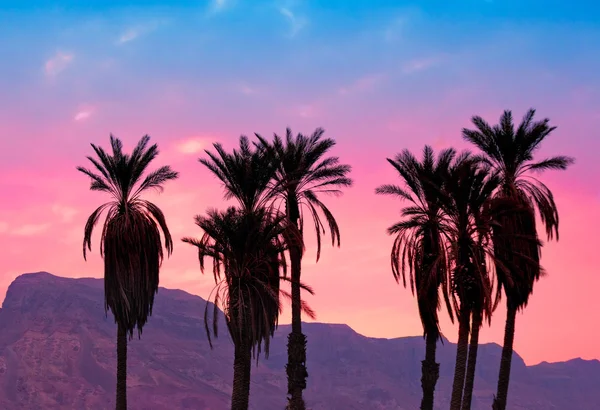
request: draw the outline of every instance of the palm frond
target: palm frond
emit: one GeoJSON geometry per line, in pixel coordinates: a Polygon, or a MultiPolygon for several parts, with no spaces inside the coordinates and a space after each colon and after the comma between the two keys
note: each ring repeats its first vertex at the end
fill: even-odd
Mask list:
{"type": "Polygon", "coordinates": [[[90,189],[109,193],[113,197],[113,201],[101,205],[89,217],[84,228],[83,255],[86,260],[86,251],[91,249],[91,238],[93,230],[103,211],[107,211],[102,230],[100,244],[100,253],[104,261],[105,311],[110,310],[119,326],[124,327],[131,338],[136,327],[140,336],[144,326],[152,312],[155,294],[158,290],[160,266],[163,258],[163,246],[160,233],[161,229],[165,238],[165,247],[170,256],[173,249],[173,243],[162,211],[153,203],[139,198],[139,194],[147,188],[161,189],[164,182],[177,178],[178,174],[166,166],[149,174],[132,196],[133,190],[150,163],[158,153],[157,145],[146,148],[150,138],[146,135],[140,140],[131,155],[123,154],[122,142],[111,134],[110,139],[112,154],[91,143],[98,159],[87,157],[101,175],[82,167],[76,169],[91,178],[90,189]]]}

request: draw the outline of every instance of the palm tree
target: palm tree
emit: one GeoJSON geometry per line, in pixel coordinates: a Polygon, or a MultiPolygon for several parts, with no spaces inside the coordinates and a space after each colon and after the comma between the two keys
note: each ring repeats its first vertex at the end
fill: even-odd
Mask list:
{"type": "Polygon", "coordinates": [[[501,179],[501,185],[494,198],[508,200],[518,205],[516,209],[502,218],[498,227],[495,227],[493,236],[496,262],[497,290],[496,300],[499,300],[503,288],[506,295],[507,316],[504,341],[498,383],[498,387],[493,406],[494,410],[505,410],[509,385],[516,317],[517,311],[524,309],[533,290],[534,283],[539,279],[543,272],[540,265],[540,244],[528,238],[537,238],[536,222],[534,212],[537,207],[549,241],[555,236],[558,241],[558,212],[552,193],[545,185],[532,175],[532,172],[554,169],[563,171],[574,162],[573,158],[565,156],[557,156],[534,162],[534,153],[540,146],[542,142],[556,127],[549,126],[549,119],[533,122],[535,110],[530,109],[515,130],[511,111],[504,111],[498,125],[491,126],[479,116],[474,116],[472,120],[476,130],[463,129],[463,138],[481,149],[501,179]]]}
{"type": "Polygon", "coordinates": [[[439,365],[436,361],[436,346],[438,339],[442,339],[439,324],[438,312],[441,304],[439,292],[441,290],[449,312],[452,317],[448,293],[446,269],[447,265],[444,240],[440,227],[442,215],[439,190],[442,189],[450,165],[456,153],[453,149],[443,150],[438,156],[437,161],[431,147],[425,146],[421,163],[407,149],[397,155],[395,159],[386,159],[396,169],[405,187],[394,185],[382,185],[375,190],[377,194],[393,195],[401,200],[409,201],[409,205],[402,210],[403,220],[391,226],[388,230],[389,235],[396,235],[391,254],[392,273],[397,283],[402,279],[403,286],[407,286],[406,277],[408,273],[411,290],[414,296],[416,288],[417,301],[426,341],[426,354],[422,364],[422,376],[421,381],[423,392],[421,410],[433,410],[435,385],[439,377],[439,365]]]}
{"type": "Polygon", "coordinates": [[[126,386],[127,350],[127,334],[130,340],[136,327],[140,338],[144,326],[152,312],[154,297],[158,290],[159,280],[159,270],[163,257],[160,230],[163,234],[168,255],[172,253],[173,243],[162,211],[154,204],[141,198],[141,194],[153,188],[162,191],[164,182],[178,178],[178,174],[168,166],[163,166],[141,178],[159,152],[156,144],[147,148],[150,137],[144,135],[130,155],[122,153],[122,141],[110,135],[112,155],[91,143],[98,159],[87,157],[96,169],[97,173],[82,167],[76,168],[91,178],[90,190],[109,193],[113,200],[98,207],[89,217],[84,229],[83,254],[85,260],[87,250],[91,250],[91,240],[92,232],[103,211],[107,211],[100,243],[100,251],[104,261],[105,313],[110,309],[117,324],[117,381],[116,410],[124,410],[127,406],[126,386]]]}
{"type": "MultiPolygon", "coordinates": [[[[320,201],[318,194],[328,194],[341,195],[341,187],[350,187],[353,181],[347,176],[352,168],[348,165],[340,164],[338,157],[324,157],[335,144],[332,138],[323,138],[324,130],[318,127],[310,137],[299,133],[295,138],[287,127],[285,141],[276,134],[271,144],[256,133],[259,142],[258,147],[274,159],[274,163],[277,167],[271,192],[273,203],[284,203],[287,217],[303,235],[304,219],[304,211],[312,217],[317,240],[317,261],[319,260],[321,248],[321,234],[327,232],[319,214],[324,215],[332,240],[332,245],[340,245],[340,233],[338,225],[333,215],[324,203],[320,201]]],[[[288,338],[288,362],[286,369],[288,380],[288,408],[294,410],[305,410],[305,404],[302,396],[308,374],[306,368],[306,337],[302,332],[301,312],[302,308],[300,280],[301,280],[301,262],[304,250],[299,246],[292,246],[290,250],[292,310],[292,330],[288,338]]]]}
{"type": "Polygon", "coordinates": [[[482,323],[482,317],[491,318],[492,306],[490,302],[491,284],[485,262],[485,258],[491,251],[489,238],[498,208],[491,205],[491,196],[499,185],[499,177],[491,172],[489,166],[482,164],[480,159],[467,152],[459,156],[451,168],[440,196],[444,213],[442,218],[441,229],[449,246],[448,252],[452,271],[451,283],[454,309],[459,320],[459,331],[451,405],[451,410],[470,409],[473,380],[466,381],[465,376],[468,359],[470,377],[474,377],[477,354],[479,329],[482,323]],[[469,334],[471,330],[471,342],[469,347],[469,334]]]}
{"type": "Polygon", "coordinates": [[[480,276],[487,292],[478,292],[477,296],[473,301],[471,320],[471,335],[469,343],[466,373],[461,410],[471,410],[472,397],[474,386],[476,365],[478,350],[479,332],[485,318],[491,326],[491,316],[494,310],[491,301],[492,284],[489,273],[489,269],[486,263],[486,254],[483,243],[480,242],[476,244],[479,252],[478,260],[479,264],[480,276]]]}
{"type": "MultiPolygon", "coordinates": [[[[249,405],[251,366],[252,357],[258,358],[263,348],[266,357],[269,353],[270,339],[273,335],[281,308],[279,297],[280,270],[286,267],[285,252],[290,243],[300,240],[299,235],[291,236],[285,215],[274,213],[270,209],[260,208],[250,211],[231,207],[224,211],[209,210],[207,216],[196,216],[196,223],[204,232],[202,239],[184,238],[183,241],[198,247],[201,271],[205,270],[205,257],[211,257],[216,286],[209,299],[213,299],[212,330],[213,335],[218,336],[218,307],[222,308],[230,335],[235,345],[234,362],[234,374],[231,406],[231,410],[247,410],[249,405]]],[[[208,302],[205,311],[205,327],[212,348],[211,333],[208,323],[208,302]]]]}

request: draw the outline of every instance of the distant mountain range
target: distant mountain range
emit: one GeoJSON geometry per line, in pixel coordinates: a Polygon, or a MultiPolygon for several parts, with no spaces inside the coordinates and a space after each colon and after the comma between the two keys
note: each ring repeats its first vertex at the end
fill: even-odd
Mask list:
{"type": "MultiPolygon", "coordinates": [[[[0,314],[0,409],[113,409],[114,405],[116,354],[115,349],[116,329],[111,316],[105,319],[103,304],[103,282],[97,279],[68,279],[41,272],[21,275],[10,286],[0,314]]],[[[203,314],[206,301],[185,292],[160,288],[153,314],[141,338],[130,342],[128,375],[129,403],[131,409],[172,409],[223,410],[228,408],[231,390],[233,350],[224,326],[214,349],[210,350],[204,333],[203,314]]],[[[309,384],[306,394],[308,406],[314,410],[351,410],[418,409],[420,401],[420,364],[425,350],[422,337],[382,339],[364,337],[345,325],[323,324],[305,324],[304,328],[309,340],[308,355],[309,384]]],[[[561,363],[545,363],[528,367],[516,353],[513,362],[509,410],[580,410],[600,409],[600,362],[577,359],[561,363]]],[[[279,326],[268,361],[262,358],[252,374],[251,408],[255,410],[282,410],[285,405],[285,374],[287,326],[279,326]]],[[[490,409],[498,372],[501,349],[497,344],[480,345],[473,409],[490,409]]],[[[456,346],[447,341],[439,346],[438,359],[441,363],[441,374],[436,393],[436,409],[448,409],[456,346]]]]}

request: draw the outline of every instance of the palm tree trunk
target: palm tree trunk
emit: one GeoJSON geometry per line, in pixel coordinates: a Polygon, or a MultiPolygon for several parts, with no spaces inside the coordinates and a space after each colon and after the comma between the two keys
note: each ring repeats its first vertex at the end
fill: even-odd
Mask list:
{"type": "Polygon", "coordinates": [[[434,400],[434,393],[436,384],[439,377],[439,365],[436,360],[437,335],[434,333],[428,333],[426,340],[426,351],[425,360],[422,361],[422,377],[421,381],[423,394],[420,410],[433,410],[434,400]]]}
{"type": "Polygon", "coordinates": [[[465,374],[468,351],[470,310],[465,306],[460,309],[459,332],[459,336],[457,345],[457,349],[453,387],[451,399],[451,410],[461,410],[462,396],[465,380],[465,374]]]}
{"type": "Polygon", "coordinates": [[[306,379],[308,375],[306,368],[306,337],[302,333],[301,310],[301,290],[300,286],[301,266],[301,251],[296,247],[290,248],[291,272],[291,289],[292,321],[292,330],[288,337],[288,363],[286,367],[286,371],[288,380],[288,402],[287,409],[292,410],[305,410],[305,404],[303,398],[303,391],[306,387],[306,379]]]}
{"type": "Polygon", "coordinates": [[[493,410],[506,410],[507,398],[509,384],[512,358],[516,316],[517,309],[513,307],[508,302],[507,316],[505,328],[504,342],[503,347],[500,366],[497,394],[494,398],[493,407],[492,405],[493,410]]]}
{"type": "Polygon", "coordinates": [[[127,386],[126,388],[127,380],[127,333],[124,327],[118,324],[117,335],[117,375],[116,398],[116,410],[127,410],[127,386]]]}
{"type": "Polygon", "coordinates": [[[471,336],[468,354],[468,360],[464,391],[462,402],[462,410],[470,410],[471,408],[472,396],[474,385],[476,365],[478,349],[478,341],[482,318],[482,312],[476,308],[473,312],[472,319],[471,336]]]}
{"type": "Polygon", "coordinates": [[[250,383],[251,375],[251,348],[245,345],[239,344],[235,346],[234,359],[234,373],[231,410],[248,410],[249,406],[250,383]]]}

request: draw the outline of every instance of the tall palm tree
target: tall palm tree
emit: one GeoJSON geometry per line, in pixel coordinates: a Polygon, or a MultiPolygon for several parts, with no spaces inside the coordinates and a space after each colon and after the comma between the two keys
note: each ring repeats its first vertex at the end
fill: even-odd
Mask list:
{"type": "Polygon", "coordinates": [[[112,196],[112,200],[98,207],[89,217],[84,229],[83,254],[85,260],[87,250],[91,250],[91,240],[92,232],[103,211],[107,211],[100,243],[100,250],[104,263],[105,312],[111,311],[117,324],[117,375],[116,410],[124,410],[127,406],[126,383],[127,355],[127,335],[131,340],[135,327],[139,336],[152,311],[154,296],[158,292],[160,266],[163,258],[163,252],[160,234],[162,230],[168,255],[172,253],[173,243],[162,211],[154,204],[141,198],[141,194],[151,189],[162,191],[164,182],[178,178],[178,173],[165,166],[147,174],[142,181],[142,176],[159,152],[156,144],[147,147],[150,137],[144,135],[130,155],[123,153],[121,141],[110,135],[112,155],[101,148],[91,144],[98,158],[86,157],[95,167],[95,172],[83,167],[76,168],[91,178],[90,190],[104,192],[112,196]]]}
{"type": "MultiPolygon", "coordinates": [[[[279,297],[280,293],[290,296],[279,289],[280,271],[286,267],[285,252],[290,244],[300,240],[299,234],[291,237],[287,219],[284,214],[273,213],[270,209],[261,208],[248,210],[231,207],[225,211],[209,210],[207,216],[196,216],[196,223],[204,232],[202,239],[184,238],[183,241],[198,247],[201,271],[205,269],[205,258],[211,258],[216,287],[209,298],[213,300],[212,333],[218,336],[218,307],[222,308],[230,335],[235,345],[234,362],[234,373],[231,410],[247,410],[249,405],[251,366],[252,357],[258,358],[263,348],[267,357],[269,353],[270,339],[273,335],[281,308],[279,297]]],[[[205,311],[205,325],[207,334],[212,348],[211,333],[208,323],[208,302],[205,311]]]]}
{"type": "MultiPolygon", "coordinates": [[[[336,143],[332,138],[323,138],[324,130],[318,127],[311,136],[299,134],[294,138],[291,129],[287,128],[285,140],[275,134],[271,143],[256,133],[259,142],[257,146],[274,159],[276,171],[271,192],[275,196],[271,198],[274,203],[285,204],[285,210],[289,219],[303,236],[304,230],[304,213],[309,214],[313,222],[317,240],[317,261],[319,260],[321,248],[321,237],[326,231],[320,215],[324,216],[332,239],[332,245],[340,245],[340,233],[338,225],[333,215],[327,207],[319,198],[318,194],[329,194],[340,195],[342,187],[352,186],[352,180],[347,176],[352,168],[348,165],[340,164],[338,157],[324,157],[336,143]]],[[[290,250],[292,310],[292,330],[288,338],[288,362],[286,369],[288,380],[288,408],[292,410],[305,410],[303,391],[306,387],[306,379],[308,375],[306,368],[306,337],[302,332],[301,312],[302,306],[300,281],[303,250],[300,246],[292,246],[290,250]]]]}
{"type": "Polygon", "coordinates": [[[516,315],[517,311],[524,309],[533,290],[534,283],[539,279],[543,272],[540,265],[540,245],[528,238],[537,237],[535,214],[536,207],[545,226],[548,239],[558,238],[559,215],[552,193],[545,185],[532,175],[533,172],[548,170],[564,170],[575,161],[572,157],[558,156],[534,162],[534,154],[544,140],[556,127],[549,126],[549,119],[534,122],[535,110],[530,109],[525,115],[521,123],[515,129],[511,111],[504,111],[498,125],[491,126],[482,118],[476,115],[472,119],[475,129],[462,129],[463,137],[481,150],[501,177],[501,185],[494,197],[511,201],[518,205],[517,209],[503,217],[499,226],[494,229],[494,241],[497,283],[498,281],[496,300],[500,298],[502,289],[506,293],[507,316],[504,341],[498,383],[498,388],[493,405],[494,410],[505,410],[506,406],[510,376],[516,315]]]}
{"type": "Polygon", "coordinates": [[[491,251],[488,245],[496,208],[491,206],[491,198],[499,183],[498,176],[490,172],[490,168],[482,164],[480,159],[467,152],[459,156],[451,168],[440,196],[444,212],[441,227],[449,247],[448,251],[452,273],[451,283],[454,309],[459,320],[459,331],[451,405],[451,410],[457,410],[470,408],[473,385],[472,379],[466,387],[465,375],[468,359],[472,377],[475,371],[478,343],[478,333],[483,317],[491,318],[492,306],[490,302],[491,284],[485,262],[485,255],[491,251]],[[471,330],[471,342],[469,347],[469,334],[471,330]]]}
{"type": "Polygon", "coordinates": [[[491,318],[494,306],[491,303],[492,284],[489,269],[486,263],[486,255],[482,241],[476,244],[479,252],[478,260],[480,272],[482,273],[481,277],[485,282],[487,292],[478,292],[477,297],[472,301],[473,303],[471,318],[471,334],[469,343],[467,364],[462,404],[461,410],[470,410],[471,408],[473,391],[474,387],[479,337],[479,332],[485,318],[491,326],[491,318]]]}
{"type": "Polygon", "coordinates": [[[439,377],[439,365],[436,361],[436,345],[438,340],[442,338],[439,326],[438,311],[441,305],[440,289],[445,300],[449,312],[452,317],[449,299],[446,270],[447,264],[444,240],[440,227],[442,215],[440,190],[443,186],[451,163],[457,153],[452,149],[443,150],[436,159],[432,148],[425,145],[422,161],[418,161],[408,150],[404,150],[393,159],[387,159],[399,174],[404,186],[392,185],[382,185],[376,189],[376,193],[394,196],[410,204],[402,210],[403,220],[393,225],[388,230],[388,234],[396,236],[391,253],[391,263],[394,279],[398,282],[402,279],[403,286],[407,286],[406,277],[408,273],[411,290],[414,296],[416,288],[417,301],[426,341],[426,354],[422,364],[422,376],[421,381],[423,392],[421,410],[433,410],[435,386],[439,377]]]}

